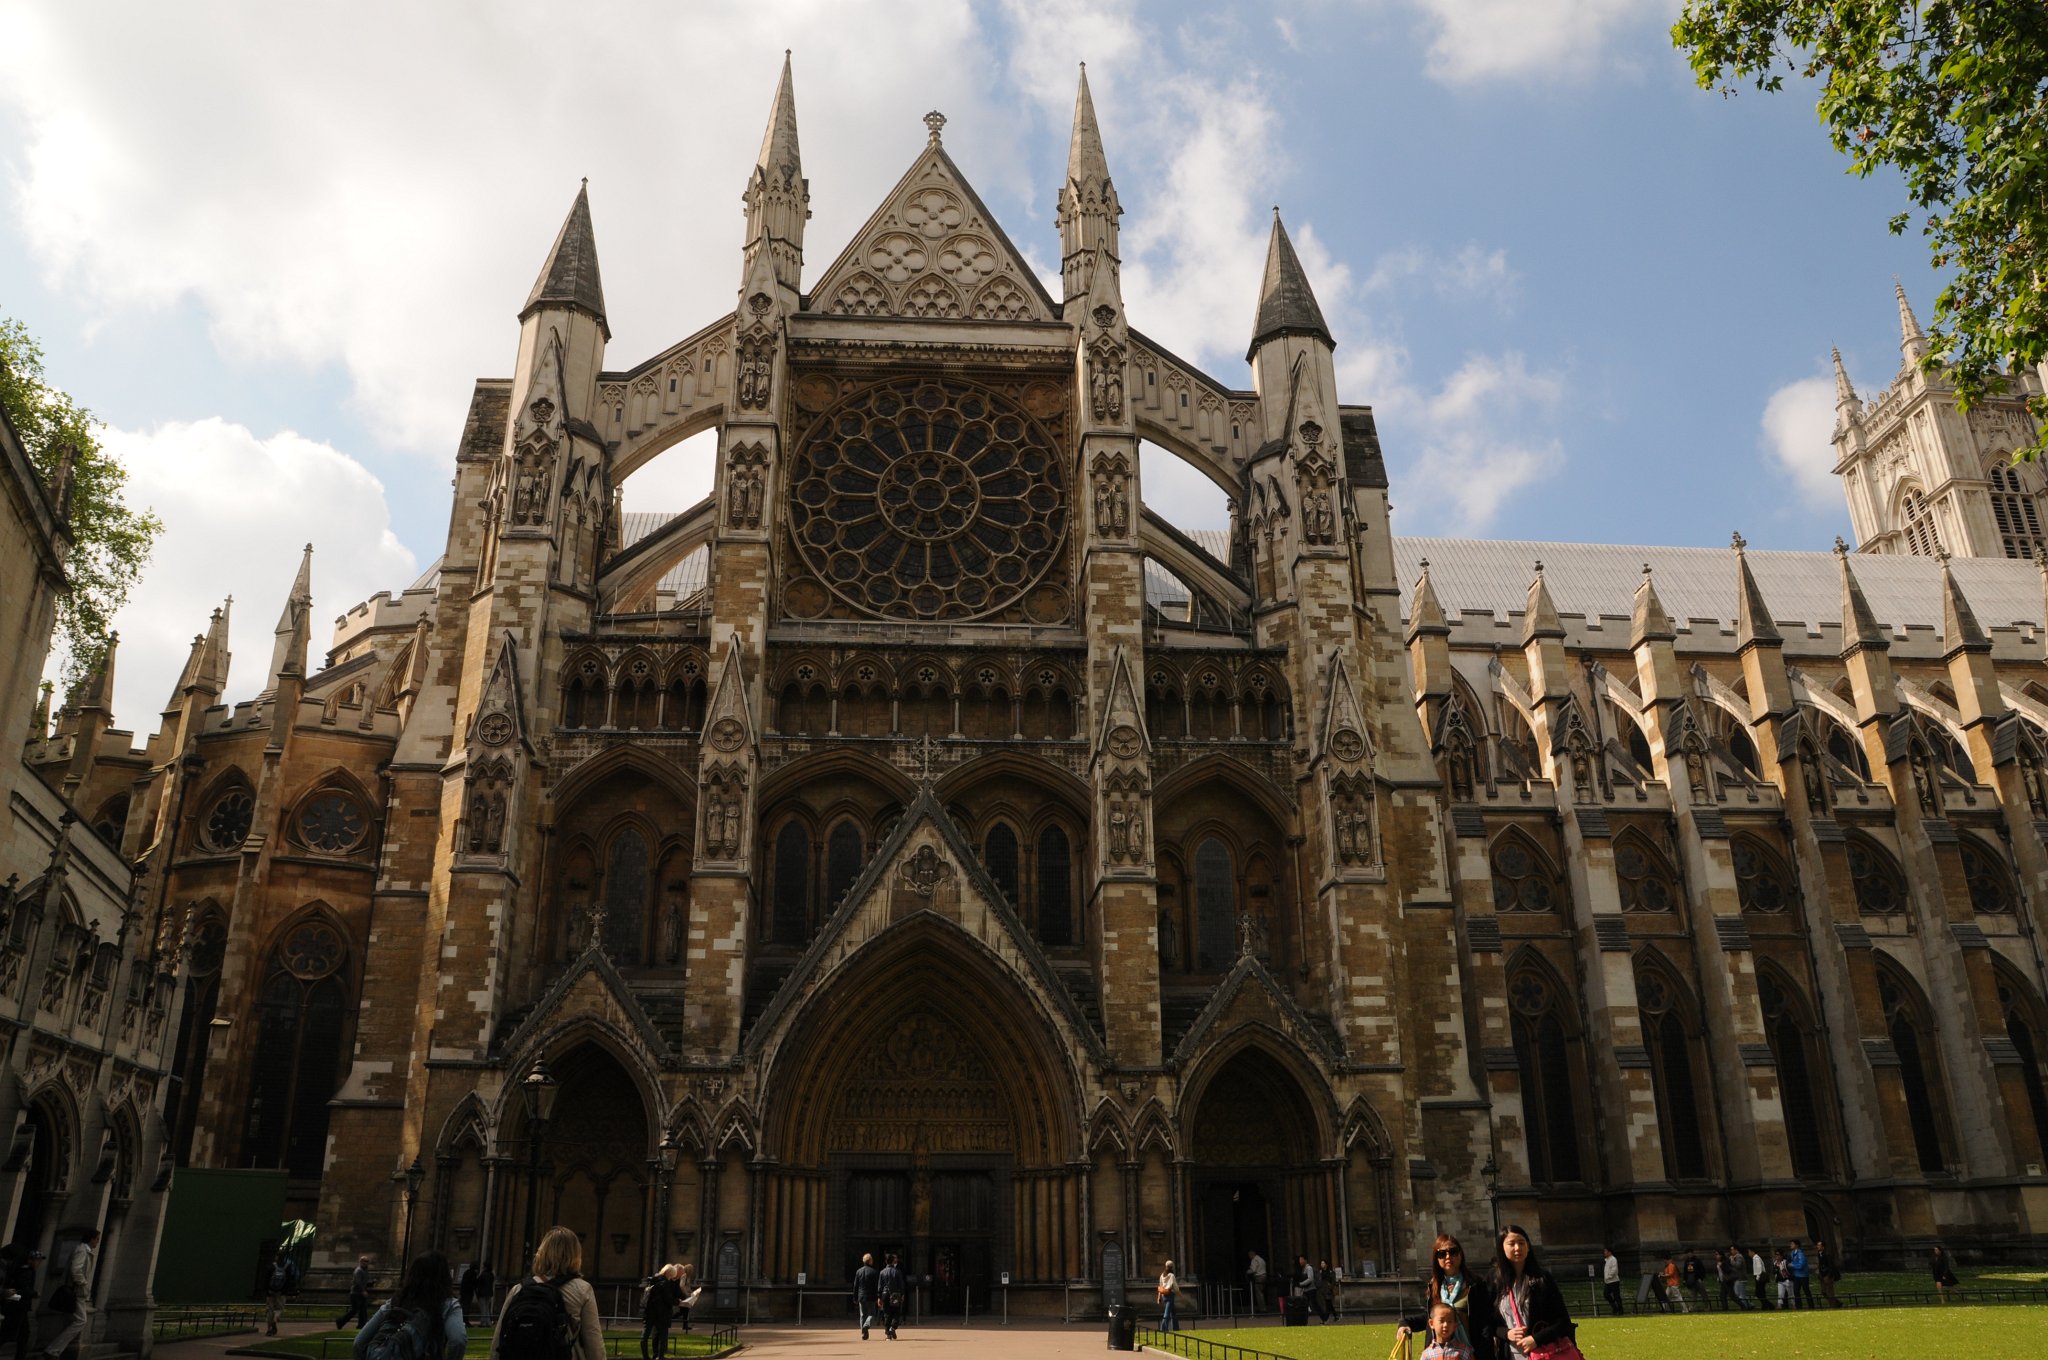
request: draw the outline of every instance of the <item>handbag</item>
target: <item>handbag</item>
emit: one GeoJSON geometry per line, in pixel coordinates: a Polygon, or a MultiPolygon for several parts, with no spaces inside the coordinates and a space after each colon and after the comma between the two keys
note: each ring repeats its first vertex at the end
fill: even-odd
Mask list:
{"type": "MultiPolygon", "coordinates": [[[[1574,1339],[1568,1336],[1533,1346],[1528,1353],[1530,1360],[1586,1360],[1574,1339]]],[[[1517,1326],[1526,1330],[1527,1325],[1511,1285],[1506,1292],[1517,1326]]]]}
{"type": "Polygon", "coordinates": [[[76,1311],[76,1292],[69,1282],[62,1284],[49,1295],[45,1306],[49,1312],[61,1314],[70,1314],[76,1311]]]}

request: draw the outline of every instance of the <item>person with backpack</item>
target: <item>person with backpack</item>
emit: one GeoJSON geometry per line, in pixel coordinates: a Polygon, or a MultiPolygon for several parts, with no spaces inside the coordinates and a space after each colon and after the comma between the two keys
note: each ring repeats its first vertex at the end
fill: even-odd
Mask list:
{"type": "Polygon", "coordinates": [[[666,1355],[669,1334],[681,1293],[678,1281],[680,1266],[666,1263],[644,1281],[642,1300],[643,1333],[640,1344],[642,1360],[662,1360],[666,1355]]]}
{"type": "Polygon", "coordinates": [[[888,1339],[896,1340],[907,1290],[906,1277],[900,1267],[897,1254],[891,1253],[886,1256],[884,1265],[880,1272],[878,1283],[883,1325],[888,1339]]]}
{"type": "Polygon", "coordinates": [[[494,1360],[605,1360],[603,1334],[594,1288],[579,1275],[583,1261],[580,1239],[574,1231],[559,1225],[547,1229],[533,1257],[529,1274],[511,1287],[499,1312],[491,1353],[494,1360]]]}
{"type": "Polygon", "coordinates": [[[274,1257],[265,1280],[267,1335],[274,1336],[278,1334],[280,1320],[289,1295],[296,1291],[299,1277],[297,1262],[287,1253],[281,1250],[274,1257]]]}
{"type": "Polygon", "coordinates": [[[467,1341],[467,1328],[454,1288],[452,1269],[445,1255],[430,1251],[414,1259],[407,1268],[397,1296],[379,1309],[355,1335],[352,1345],[352,1360],[461,1360],[467,1341]]]}

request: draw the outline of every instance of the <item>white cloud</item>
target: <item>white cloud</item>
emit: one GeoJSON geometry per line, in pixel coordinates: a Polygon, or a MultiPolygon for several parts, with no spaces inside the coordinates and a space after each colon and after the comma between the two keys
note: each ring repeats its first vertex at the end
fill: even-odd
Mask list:
{"type": "Polygon", "coordinates": [[[1488,528],[1508,500],[1524,487],[1561,469],[1565,456],[1561,440],[1540,433],[1544,423],[1557,415],[1568,388],[1561,372],[1532,370],[1520,353],[1472,356],[1431,392],[1393,380],[1375,406],[1384,433],[1390,424],[1400,433],[1390,448],[1390,458],[1407,471],[1398,477],[1401,531],[1476,534],[1488,528]]]}
{"type": "Polygon", "coordinates": [[[1835,394],[1832,376],[1814,376],[1793,381],[1777,389],[1766,402],[1761,418],[1762,446],[1779,471],[1789,478],[1801,500],[1815,510],[1839,510],[1841,503],[1841,485],[1833,471],[1835,458],[1831,443],[1835,422],[1835,394]]]}
{"type": "Polygon", "coordinates": [[[152,731],[197,633],[226,594],[235,597],[230,640],[234,658],[227,697],[245,699],[263,687],[274,633],[305,543],[314,544],[311,665],[320,666],[333,619],[377,590],[398,590],[419,571],[415,556],[392,535],[384,486],[358,462],[332,447],[285,430],[263,439],[237,424],[213,418],[189,423],[170,423],[146,432],[106,429],[103,444],[129,468],[129,503],[154,508],[166,525],[142,581],[114,622],[122,638],[116,674],[116,720],[142,737],[152,731]]]}
{"type": "Polygon", "coordinates": [[[1450,301],[1484,301],[1504,310],[1512,304],[1519,289],[1520,275],[1509,265],[1505,248],[1488,249],[1469,241],[1453,255],[1445,255],[1422,246],[1411,246],[1382,254],[1360,286],[1361,293],[1383,292],[1412,281],[1427,287],[1437,296],[1450,301]]]}
{"type": "Polygon", "coordinates": [[[227,355],[341,371],[372,434],[394,445],[442,460],[457,440],[473,377],[510,369],[515,319],[582,176],[588,176],[614,336],[608,355],[622,365],[654,353],[731,304],[739,279],[743,187],[766,119],[782,48],[795,45],[796,94],[815,214],[807,241],[814,278],[924,144],[923,112],[936,106],[952,115],[948,145],[984,179],[1019,176],[1018,128],[993,112],[989,55],[973,8],[930,5],[909,22],[875,4],[583,5],[565,26],[559,6],[538,2],[444,6],[365,0],[340,19],[321,7],[129,7],[113,25],[91,5],[7,6],[0,14],[0,108],[12,108],[25,135],[7,161],[18,227],[47,280],[111,317],[196,300],[227,355]]]}
{"type": "Polygon", "coordinates": [[[1678,7],[1677,0],[1399,0],[1420,12],[1431,35],[1426,68],[1430,76],[1451,86],[1503,79],[1529,80],[1580,79],[1599,69],[1634,66],[1636,60],[1620,49],[1622,40],[1637,33],[1656,33],[1661,49],[1668,54],[1667,31],[1678,7]]]}

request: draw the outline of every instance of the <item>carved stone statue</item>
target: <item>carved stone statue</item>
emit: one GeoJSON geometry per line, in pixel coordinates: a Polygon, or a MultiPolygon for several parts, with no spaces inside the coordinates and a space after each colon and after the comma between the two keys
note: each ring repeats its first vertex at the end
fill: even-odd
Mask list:
{"type": "Polygon", "coordinates": [[[762,409],[768,405],[775,343],[774,335],[764,328],[757,328],[754,332],[742,337],[738,344],[738,358],[735,379],[735,396],[741,407],[747,409],[762,409]]]}
{"type": "Polygon", "coordinates": [[[676,964],[681,960],[683,945],[683,916],[680,900],[672,894],[664,898],[658,919],[658,956],[663,963],[676,964]]]}

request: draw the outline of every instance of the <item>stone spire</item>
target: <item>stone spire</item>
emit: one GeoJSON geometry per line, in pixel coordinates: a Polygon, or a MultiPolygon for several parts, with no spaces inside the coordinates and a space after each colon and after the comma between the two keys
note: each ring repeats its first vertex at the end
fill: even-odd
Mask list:
{"type": "Polygon", "coordinates": [[[1523,642],[1525,646],[1531,641],[1540,638],[1563,638],[1566,633],[1545,581],[1543,563],[1539,560],[1534,563],[1534,576],[1529,589],[1525,615],[1523,642]]]}
{"type": "Polygon", "coordinates": [[[606,340],[610,338],[599,272],[598,259],[588,201],[586,179],[582,184],[520,316],[521,320],[543,307],[564,307],[580,310],[595,318],[604,330],[606,340]]]}
{"type": "Polygon", "coordinates": [[[768,253],[776,283],[793,296],[800,284],[804,225],[810,215],[808,185],[802,171],[790,52],[786,52],[759,153],[744,196],[747,222],[745,256],[749,274],[761,253],[768,253]]]}
{"type": "Polygon", "coordinates": [[[1738,532],[1732,536],[1731,544],[1737,560],[1739,597],[1736,625],[1736,642],[1738,649],[1758,644],[1775,644],[1783,642],[1746,557],[1746,541],[1738,532]]]}
{"type": "Polygon", "coordinates": [[[1832,358],[1836,395],[1837,429],[1842,430],[1861,419],[1861,405],[1844,367],[1839,349],[1835,347],[1832,351],[1832,358]]]}
{"type": "Polygon", "coordinates": [[[229,640],[233,599],[231,595],[225,598],[222,606],[213,611],[207,633],[203,662],[198,678],[199,683],[217,695],[225,690],[231,662],[229,640]]]}
{"type": "Polygon", "coordinates": [[[1112,279],[1118,250],[1118,220],[1122,212],[1109,171],[1083,63],[1078,84],[1066,174],[1057,199],[1057,219],[1062,242],[1064,300],[1070,301],[1091,292],[1098,255],[1110,259],[1112,279]]]}
{"type": "Polygon", "coordinates": [[[1422,634],[1437,634],[1448,635],[1450,631],[1445,614],[1430,577],[1427,558],[1420,562],[1421,573],[1416,582],[1407,635],[1409,641],[1422,634]]]}
{"type": "Polygon", "coordinates": [[[1648,641],[1676,641],[1675,628],[1654,587],[1651,565],[1644,563],[1641,582],[1635,594],[1630,645],[1633,650],[1648,641]]]}
{"type": "Polygon", "coordinates": [[[1915,367],[1927,352],[1926,338],[1900,281],[1895,277],[1895,291],[1900,318],[1902,355],[1907,365],[1915,367]]]}
{"type": "Polygon", "coordinates": [[[1990,651],[1991,643],[1979,624],[1952,571],[1948,554],[1944,551],[1940,556],[1941,577],[1943,593],[1943,637],[1946,655],[1952,656],[1961,651],[1990,651]]]}
{"type": "Polygon", "coordinates": [[[310,612],[312,605],[310,576],[313,548],[310,543],[305,546],[297,574],[275,630],[273,655],[266,683],[266,692],[276,691],[282,677],[288,674],[302,677],[305,673],[307,650],[310,638],[310,612]]]}
{"type": "Polygon", "coordinates": [[[1315,336],[1334,349],[1334,343],[1276,207],[1252,340],[1247,354],[1248,360],[1264,341],[1291,334],[1315,336]]]}
{"type": "Polygon", "coordinates": [[[1835,543],[1835,552],[1839,560],[1842,585],[1842,624],[1844,647],[1888,651],[1889,639],[1879,624],[1850,566],[1847,544],[1839,536],[1835,543]]]}
{"type": "Polygon", "coordinates": [[[109,632],[100,657],[67,696],[65,710],[74,714],[95,711],[111,715],[116,658],[119,642],[119,632],[109,632]]]}

